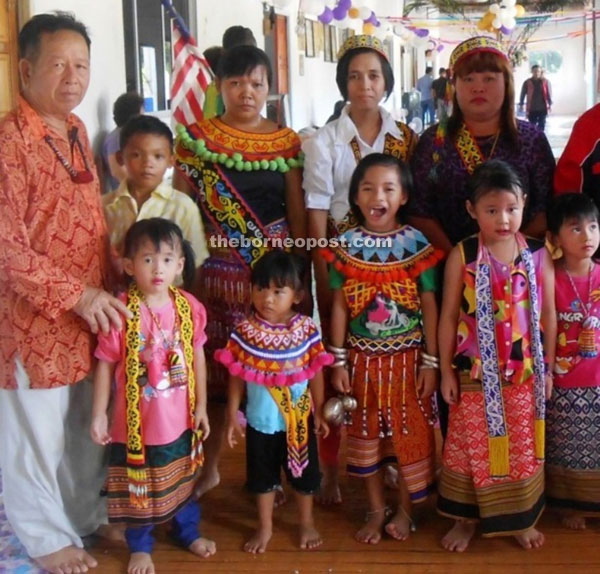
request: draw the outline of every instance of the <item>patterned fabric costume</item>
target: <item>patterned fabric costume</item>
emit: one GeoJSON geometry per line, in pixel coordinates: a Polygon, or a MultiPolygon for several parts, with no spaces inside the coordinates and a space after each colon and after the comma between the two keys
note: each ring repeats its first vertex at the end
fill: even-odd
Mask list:
{"type": "Polygon", "coordinates": [[[600,342],[600,265],[594,264],[590,277],[571,277],[573,285],[563,268],[557,267],[555,272],[558,333],[553,394],[548,403],[546,477],[546,493],[549,504],[590,515],[600,515],[600,372],[598,360],[598,350],[600,342]]]}
{"type": "Polygon", "coordinates": [[[515,534],[533,527],[542,512],[544,504],[543,443],[543,376],[539,330],[531,325],[539,323],[538,313],[532,309],[541,299],[541,268],[544,250],[543,243],[535,240],[526,240],[517,233],[519,255],[512,264],[505,264],[493,258],[475,235],[459,243],[463,262],[464,287],[458,324],[456,352],[454,362],[460,380],[460,399],[458,404],[450,406],[449,426],[444,447],[442,472],[439,483],[438,510],[441,514],[454,518],[480,519],[483,536],[515,534]],[[489,266],[490,309],[486,310],[481,300],[487,298],[482,292],[482,263],[489,266]],[[483,338],[495,346],[494,360],[497,380],[489,380],[488,350],[483,338]],[[483,331],[481,323],[487,311],[492,320],[491,332],[483,331]]]}
{"type": "Polygon", "coordinates": [[[446,137],[440,137],[438,126],[432,126],[422,134],[412,159],[412,166],[416,192],[410,196],[409,207],[411,214],[420,217],[435,218],[442,226],[451,243],[455,244],[477,231],[476,223],[467,213],[465,203],[468,198],[466,183],[474,168],[480,163],[491,158],[504,160],[514,169],[523,185],[523,191],[528,195],[524,218],[524,226],[545,209],[547,200],[551,193],[555,162],[553,154],[545,135],[528,122],[517,121],[519,146],[515,146],[504,133],[483,138],[474,138],[467,132],[466,137],[455,142],[446,137]]]}
{"type": "MultiPolygon", "coordinates": [[[[308,445],[309,433],[313,431],[308,426],[308,419],[312,408],[308,386],[294,403],[290,390],[290,386],[310,379],[325,366],[332,363],[333,357],[325,351],[319,332],[311,318],[296,313],[287,324],[271,324],[254,314],[238,325],[232,332],[226,347],[215,352],[215,359],[227,367],[230,374],[239,377],[246,382],[263,385],[267,388],[285,421],[288,450],[288,464],[293,476],[301,476],[308,463],[308,445]]],[[[249,411],[253,405],[248,405],[249,411]]]]}
{"type": "Polygon", "coordinates": [[[350,376],[359,408],[353,412],[347,435],[347,466],[349,474],[364,477],[376,473],[383,465],[397,461],[414,502],[426,497],[434,481],[434,443],[431,406],[428,400],[423,404],[417,396],[415,387],[419,354],[423,344],[423,336],[419,292],[435,290],[435,265],[442,255],[435,251],[421,232],[409,226],[403,226],[397,230],[383,234],[372,233],[361,227],[346,232],[339,238],[341,246],[323,253],[332,265],[330,269],[331,288],[342,289],[349,313],[349,323],[346,345],[349,349],[350,376]]]}
{"type": "MultiPolygon", "coordinates": [[[[290,128],[284,128],[272,133],[258,134],[239,131],[225,124],[218,117],[185,128],[179,125],[176,149],[177,168],[196,192],[196,199],[202,215],[210,256],[203,264],[200,275],[202,300],[208,311],[206,356],[211,356],[216,349],[224,347],[232,328],[246,317],[250,309],[250,270],[254,263],[270,248],[285,247],[284,241],[288,236],[285,206],[285,172],[302,165],[299,137],[290,128]],[[276,239],[280,242],[266,244],[264,238],[276,239]],[[234,248],[231,240],[238,241],[239,248],[234,248]]],[[[220,366],[208,361],[208,397],[224,400],[226,394],[227,372],[220,366]]]]}
{"type": "Polygon", "coordinates": [[[149,311],[134,283],[126,296],[120,296],[133,314],[124,331],[113,330],[107,335],[100,335],[95,357],[116,364],[115,377],[116,381],[109,467],[107,482],[109,521],[139,526],[160,523],[170,519],[190,501],[196,468],[202,461],[200,437],[194,429],[195,383],[193,368],[194,348],[203,345],[206,339],[204,328],[206,321],[204,308],[188,293],[172,288],[173,300],[163,307],[149,311]]]}

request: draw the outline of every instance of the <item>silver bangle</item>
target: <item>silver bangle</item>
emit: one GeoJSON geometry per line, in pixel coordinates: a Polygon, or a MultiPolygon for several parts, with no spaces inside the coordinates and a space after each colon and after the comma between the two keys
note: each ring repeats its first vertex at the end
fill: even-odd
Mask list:
{"type": "Polygon", "coordinates": [[[338,360],[334,362],[334,363],[330,365],[332,369],[333,368],[340,367],[347,368],[348,364],[347,360],[343,359],[345,360],[338,360]]]}

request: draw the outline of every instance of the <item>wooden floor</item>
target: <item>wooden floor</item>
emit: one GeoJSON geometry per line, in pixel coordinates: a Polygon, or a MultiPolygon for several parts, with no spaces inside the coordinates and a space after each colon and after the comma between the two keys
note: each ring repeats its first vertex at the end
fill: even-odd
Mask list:
{"type": "MultiPolygon", "coordinates": [[[[310,574],[314,573],[335,574],[351,573],[454,574],[528,574],[589,573],[600,572],[600,521],[589,521],[587,531],[573,532],[562,528],[552,512],[546,512],[539,526],[546,536],[546,545],[539,551],[524,551],[511,539],[475,539],[466,553],[458,555],[445,552],[438,541],[452,523],[435,514],[432,501],[418,508],[416,533],[406,543],[384,538],[378,545],[368,546],[354,541],[353,534],[364,516],[365,508],[362,486],[358,480],[344,480],[342,484],[345,503],[341,506],[329,508],[315,507],[317,525],[326,542],[316,551],[301,551],[296,548],[296,518],[293,500],[276,510],[275,533],[266,554],[258,556],[248,555],[241,550],[243,543],[252,532],[255,524],[253,499],[243,490],[245,468],[243,446],[233,451],[226,448],[221,465],[222,483],[203,500],[203,535],[216,541],[218,549],[216,556],[203,560],[174,546],[160,529],[154,556],[158,574],[229,573],[310,574]]],[[[99,562],[97,574],[121,574],[125,572],[128,556],[126,548],[101,542],[90,549],[99,562]]]]}

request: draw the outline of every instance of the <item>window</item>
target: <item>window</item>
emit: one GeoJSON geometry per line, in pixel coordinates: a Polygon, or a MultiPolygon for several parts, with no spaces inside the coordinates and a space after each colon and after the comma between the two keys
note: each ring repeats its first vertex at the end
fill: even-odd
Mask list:
{"type": "MultiPolygon", "coordinates": [[[[170,18],[159,0],[150,2],[143,0],[123,0],[123,16],[125,39],[126,82],[128,91],[135,90],[144,97],[146,111],[161,111],[169,108],[171,67],[171,29],[170,18]]],[[[173,0],[172,4],[195,36],[195,18],[194,3],[187,0],[173,0]]]]}

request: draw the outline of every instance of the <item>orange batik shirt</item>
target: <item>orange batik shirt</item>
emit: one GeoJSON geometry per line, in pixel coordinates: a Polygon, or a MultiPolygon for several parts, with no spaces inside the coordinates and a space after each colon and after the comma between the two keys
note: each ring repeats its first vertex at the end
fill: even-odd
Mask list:
{"type": "Polygon", "coordinates": [[[31,388],[50,388],[77,382],[90,373],[95,340],[86,323],[71,310],[82,294],[85,286],[102,287],[107,263],[107,234],[100,199],[100,188],[85,127],[79,118],[71,114],[68,119],[69,131],[76,126],[87,162],[95,176],[91,183],[75,183],[43,137],[50,134],[60,151],[76,170],[85,170],[85,164],[78,147],[48,128],[39,116],[24,99],[20,98],[17,109],[5,116],[0,123],[0,344],[0,388],[15,388],[15,359],[20,357],[31,382],[31,388]]]}

